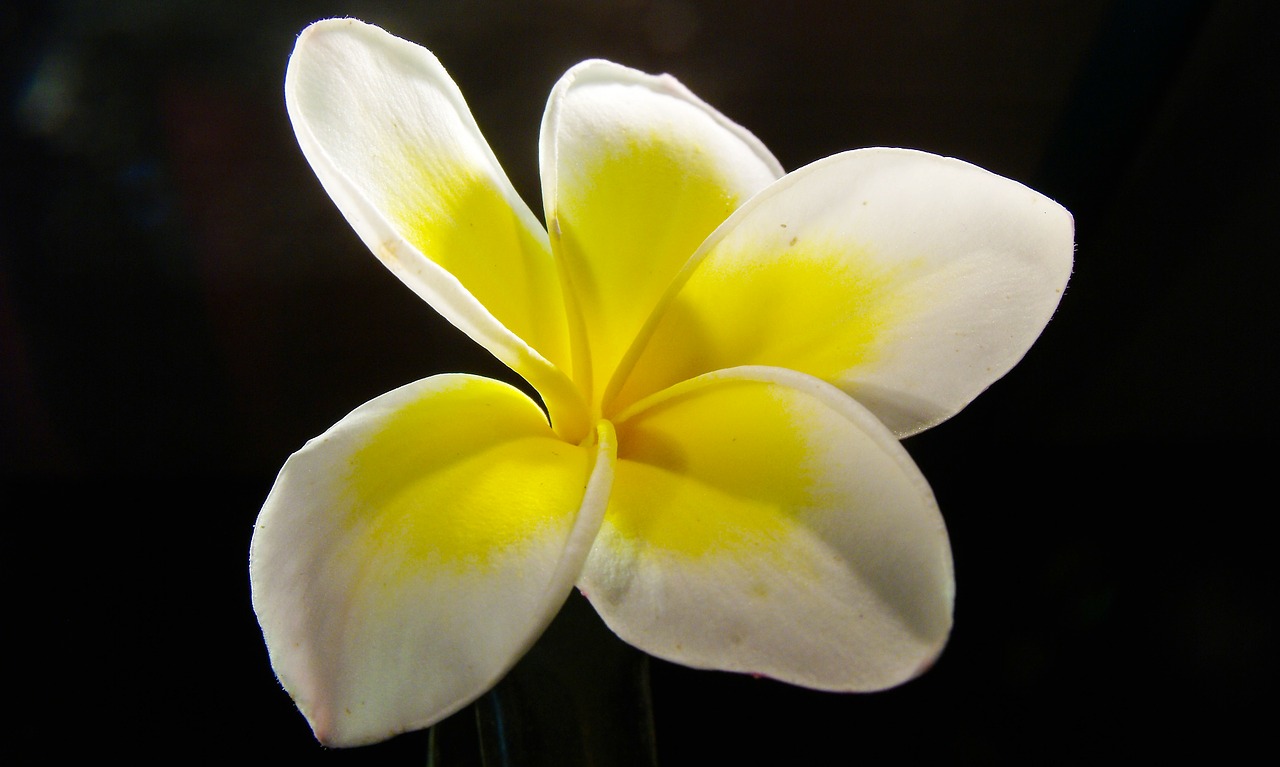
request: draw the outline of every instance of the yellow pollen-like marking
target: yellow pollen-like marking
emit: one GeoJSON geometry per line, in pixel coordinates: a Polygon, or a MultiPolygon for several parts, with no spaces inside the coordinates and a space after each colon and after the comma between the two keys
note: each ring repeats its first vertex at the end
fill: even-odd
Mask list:
{"type": "Polygon", "coordinates": [[[580,504],[591,461],[588,451],[555,438],[537,407],[518,392],[496,382],[467,378],[455,389],[437,393],[397,412],[352,458],[348,477],[352,503],[347,522],[360,546],[356,558],[379,565],[381,574],[390,569],[405,576],[420,571],[424,564],[461,570],[486,566],[496,554],[570,526],[580,504]]]}
{"type": "Polygon", "coordinates": [[[784,367],[833,381],[851,369],[873,361],[887,330],[911,311],[898,286],[912,268],[909,264],[889,268],[875,262],[868,252],[791,233],[780,226],[773,241],[751,243],[749,250],[729,245],[713,250],[670,302],[616,398],[606,404],[605,413],[614,413],[672,384],[715,370],[744,365],[762,365],[784,367]]]}
{"type": "Polygon", "coordinates": [[[700,147],[672,141],[665,133],[656,129],[642,134],[628,133],[592,149],[592,154],[575,166],[560,168],[560,197],[555,215],[561,236],[554,241],[569,271],[569,278],[583,312],[592,363],[593,398],[598,402],[601,390],[667,286],[705,237],[741,203],[739,195],[724,186],[722,173],[700,147]]]}
{"type": "Polygon", "coordinates": [[[782,365],[826,379],[872,358],[883,328],[892,322],[899,307],[893,287],[895,274],[875,265],[867,255],[845,246],[805,241],[793,236],[784,249],[767,259],[746,254],[725,253],[697,272],[676,300],[673,312],[691,312],[697,325],[711,331],[702,351],[704,358],[718,359],[710,370],[732,360],[734,364],[782,365]],[[749,263],[747,274],[734,264],[749,263]],[[724,299],[732,294],[731,305],[726,308],[724,299]]]}
{"type": "Polygon", "coordinates": [[[749,381],[730,381],[681,394],[643,410],[618,425],[619,463],[607,521],[625,541],[691,557],[727,552],[740,557],[768,557],[785,548],[777,544],[797,532],[798,515],[820,503],[823,492],[814,473],[815,449],[805,438],[811,414],[790,407],[780,387],[749,381]]]}
{"type": "Polygon", "coordinates": [[[493,181],[471,168],[449,165],[403,149],[406,161],[398,170],[399,176],[382,205],[403,235],[415,248],[456,277],[493,316],[556,365],[566,370],[569,360],[567,326],[559,283],[545,233],[523,221],[493,181]]]}

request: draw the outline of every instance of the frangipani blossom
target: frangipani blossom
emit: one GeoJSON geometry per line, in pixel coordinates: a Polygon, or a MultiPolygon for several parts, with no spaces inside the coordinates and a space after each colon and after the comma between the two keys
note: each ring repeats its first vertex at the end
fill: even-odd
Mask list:
{"type": "Polygon", "coordinates": [[[1020,360],[1053,314],[1072,268],[1073,220],[1061,206],[1028,188],[960,161],[908,150],[869,149],[840,153],[786,175],[764,145],[667,76],[652,76],[601,60],[572,67],[550,94],[539,138],[545,230],[502,172],[452,80],[429,51],[351,19],[319,22],[304,31],[289,62],[285,98],[301,148],[326,189],[367,246],[413,291],[533,385],[543,406],[507,384],[468,375],[435,375],[363,404],[287,460],[261,512],[250,551],[253,598],[275,671],[323,743],[358,745],[430,725],[471,702],[499,680],[539,636],[576,584],[616,635],[647,653],[690,666],[752,673],[822,690],[871,691],[899,684],[931,665],[951,628],[954,583],[948,536],[930,488],[898,441],[955,413],[1020,360]]]}

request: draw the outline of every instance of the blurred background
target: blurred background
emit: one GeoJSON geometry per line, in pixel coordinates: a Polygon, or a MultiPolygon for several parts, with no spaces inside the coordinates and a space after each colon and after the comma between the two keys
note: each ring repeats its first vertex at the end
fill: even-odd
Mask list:
{"type": "Polygon", "coordinates": [[[272,675],[249,602],[246,558],[254,518],[283,459],[357,405],[406,382],[446,370],[511,375],[415,297],[369,255],[320,188],[297,147],[283,107],[282,75],[297,32],[319,17],[354,15],[433,50],[455,78],[518,190],[539,211],[536,139],[545,98],[563,70],[589,56],[671,74],[763,140],[789,170],[847,148],[907,146],[971,161],[1055,197],[1077,216],[1076,271],[1055,320],[1021,365],[955,419],[906,442],[936,492],[953,538],[959,591],[953,640],[934,670],[883,695],[840,696],[654,662],[651,682],[661,765],[938,759],[948,764],[1078,764],[1101,756],[1242,755],[1274,721],[1260,702],[1275,690],[1277,644],[1271,534],[1277,319],[1280,101],[1276,5],[1258,0],[868,0],[849,2],[499,0],[11,2],[0,14],[4,125],[0,253],[0,488],[12,605],[3,632],[15,641],[12,738],[52,754],[190,761],[263,753],[297,763],[422,764],[424,734],[350,752],[320,749],[272,675]]]}

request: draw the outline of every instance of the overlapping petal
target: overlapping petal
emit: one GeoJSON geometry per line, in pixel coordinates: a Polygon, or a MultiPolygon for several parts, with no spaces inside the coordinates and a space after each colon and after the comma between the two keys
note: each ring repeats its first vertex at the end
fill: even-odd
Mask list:
{"type": "MultiPolygon", "coordinates": [[[[366,245],[403,281],[442,314],[532,383],[547,401],[555,418],[574,420],[567,414],[583,410],[576,390],[569,383],[570,358],[565,303],[545,230],[515,191],[480,132],[458,88],[431,52],[353,19],[334,19],[309,26],[298,39],[286,76],[286,104],[301,147],[319,179],[366,245]]],[[[563,426],[577,437],[587,432],[585,422],[563,426]]]]}
{"type": "Polygon", "coordinates": [[[587,61],[571,69],[554,88],[543,120],[540,150],[544,200],[552,244],[568,281],[576,339],[574,377],[591,402],[597,401],[613,370],[667,286],[707,235],[745,200],[783,174],[780,165],[756,138],[709,106],[669,76],[652,76],[605,61],[587,61]]]}
{"type": "Polygon", "coordinates": [[[831,385],[789,370],[755,367],[716,372],[671,388],[621,416],[617,425],[619,450],[612,498],[580,584],[609,626],[625,640],[649,653],[691,666],[755,673],[819,689],[872,690],[892,686],[922,671],[942,649],[951,625],[953,578],[948,536],[928,485],[892,434],[870,413],[831,385]]]}
{"type": "Polygon", "coordinates": [[[752,199],[709,239],[651,322],[648,340],[631,352],[634,366],[611,408],[616,410],[645,395],[704,372],[741,365],[775,365],[808,373],[834,383],[859,400],[900,436],[917,432],[951,416],[1007,371],[1025,354],[1056,308],[1072,267],[1073,220],[1062,206],[1024,186],[961,161],[909,150],[869,149],[839,154],[798,170],[752,199]]]}
{"type": "Polygon", "coordinates": [[[582,447],[563,442],[552,432],[541,409],[518,390],[488,379],[448,374],[410,384],[365,404],[288,459],[267,499],[254,532],[250,561],[254,602],[276,672],[323,743],[355,746],[428,725],[466,704],[492,686],[540,634],[568,596],[600,523],[612,478],[614,448],[611,428],[603,424],[594,446],[582,447]]]}

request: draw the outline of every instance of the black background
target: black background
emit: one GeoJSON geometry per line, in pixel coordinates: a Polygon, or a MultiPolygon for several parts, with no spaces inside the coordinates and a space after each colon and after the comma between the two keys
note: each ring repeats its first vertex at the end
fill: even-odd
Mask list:
{"type": "Polygon", "coordinates": [[[272,676],[249,603],[246,555],[254,517],[283,458],[358,404],[413,379],[455,369],[509,378],[507,371],[433,313],[370,257],[326,197],[297,149],[282,105],[283,68],[297,32],[316,18],[352,14],[433,49],[455,78],[518,190],[537,207],[536,133],[547,93],[565,68],[593,55],[678,76],[698,94],[758,135],[789,169],[859,145],[907,146],[965,159],[1049,193],[1077,215],[1076,271],[1056,318],[1022,364],[955,419],[906,442],[937,494],[953,538],[959,587],[954,637],[937,666],[922,678],[882,695],[840,696],[654,662],[652,678],[660,764],[815,764],[936,759],[948,764],[1074,764],[1109,757],[1200,756],[1228,762],[1261,741],[1274,719],[1262,705],[1276,685],[1272,536],[1276,358],[1278,75],[1273,4],[1243,0],[886,0],[798,3],[631,0],[624,2],[71,2],[10,5],[3,13],[4,176],[0,252],[0,439],[11,667],[9,740],[54,754],[188,761],[268,754],[292,763],[422,763],[423,733],[351,752],[320,749],[272,676]]]}

